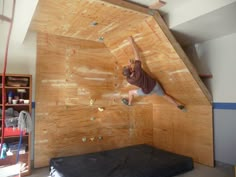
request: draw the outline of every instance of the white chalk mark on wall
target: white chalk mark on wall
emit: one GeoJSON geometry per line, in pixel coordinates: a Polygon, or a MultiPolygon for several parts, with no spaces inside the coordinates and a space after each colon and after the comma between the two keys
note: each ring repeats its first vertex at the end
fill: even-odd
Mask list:
{"type": "Polygon", "coordinates": [[[142,54],[148,54],[152,52],[150,51],[146,51],[142,52],[142,54]]]}
{"type": "Polygon", "coordinates": [[[80,72],[88,73],[92,74],[90,73],[99,74],[104,74],[113,75],[113,73],[112,72],[104,71],[99,71],[101,70],[86,68],[88,67],[85,66],[81,67],[74,67],[73,69],[77,70],[75,71],[82,73],[80,72]]]}
{"type": "Polygon", "coordinates": [[[94,78],[84,77],[84,79],[89,80],[103,81],[107,79],[103,78],[94,78]]]}
{"type": "Polygon", "coordinates": [[[40,82],[45,83],[56,83],[54,84],[61,83],[65,83],[67,81],[65,80],[43,80],[40,82]]]}
{"type": "Polygon", "coordinates": [[[51,84],[52,87],[59,87],[72,88],[76,88],[78,85],[75,83],[58,83],[54,84],[51,84]]]}
{"type": "Polygon", "coordinates": [[[37,116],[48,116],[50,114],[46,113],[37,113],[37,116]]]}
{"type": "Polygon", "coordinates": [[[119,26],[118,24],[114,25],[116,23],[112,23],[110,24],[98,32],[103,34],[110,31],[115,28],[119,26]]]}
{"type": "Polygon", "coordinates": [[[90,92],[83,88],[78,88],[77,92],[79,96],[80,95],[89,95],[90,93],[90,92]]]}
{"type": "Polygon", "coordinates": [[[178,73],[189,73],[188,69],[184,68],[186,69],[183,69],[174,71],[167,73],[170,75],[178,73]]]}
{"type": "Polygon", "coordinates": [[[118,97],[120,96],[120,91],[119,93],[115,93],[103,94],[102,97],[105,98],[118,97]]]}
{"type": "Polygon", "coordinates": [[[111,52],[115,52],[118,51],[123,48],[129,45],[128,41],[126,39],[126,42],[120,45],[116,48],[112,50],[111,51],[111,52]]]}

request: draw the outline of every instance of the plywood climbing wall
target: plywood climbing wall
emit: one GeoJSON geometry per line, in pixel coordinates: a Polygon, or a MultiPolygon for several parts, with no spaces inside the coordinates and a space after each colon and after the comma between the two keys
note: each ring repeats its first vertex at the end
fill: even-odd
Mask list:
{"type": "Polygon", "coordinates": [[[158,12],[149,10],[124,1],[116,0],[107,0],[103,1],[95,0],[62,0],[58,1],[50,0],[40,0],[30,29],[41,33],[38,37],[36,116],[35,167],[46,166],[49,158],[64,155],[78,154],[134,144],[145,143],[153,144],[157,147],[177,153],[190,156],[197,162],[212,166],[214,161],[213,154],[213,134],[211,96],[187,57],[166,26],[158,12]],[[186,105],[188,112],[182,112],[162,98],[157,96],[151,96],[135,98],[133,107],[125,107],[120,104],[120,98],[126,95],[128,90],[135,88],[127,83],[121,74],[122,67],[134,56],[126,38],[132,35],[140,50],[144,69],[154,78],[160,81],[166,92],[186,105]],[[81,142],[82,137],[92,138],[91,137],[105,136],[102,140],[81,142]],[[105,106],[106,112],[97,111],[98,106],[105,106]],[[95,105],[89,106],[89,99],[96,99],[95,105]],[[89,120],[95,115],[96,120],[89,120]]]}
{"type": "Polygon", "coordinates": [[[145,143],[152,144],[153,133],[152,128],[152,105],[148,104],[140,104],[137,109],[123,106],[120,101],[120,96],[121,92],[117,87],[121,87],[123,80],[117,73],[116,61],[107,48],[101,43],[44,34],[38,34],[37,74],[35,135],[35,167],[47,166],[50,158],[59,156],[72,155],[104,150],[135,144],[145,143]],[[100,112],[97,107],[104,107],[104,111],[100,112]],[[91,99],[95,100],[94,104],[90,104],[91,99]],[[86,138],[85,142],[82,141],[86,138]]]}

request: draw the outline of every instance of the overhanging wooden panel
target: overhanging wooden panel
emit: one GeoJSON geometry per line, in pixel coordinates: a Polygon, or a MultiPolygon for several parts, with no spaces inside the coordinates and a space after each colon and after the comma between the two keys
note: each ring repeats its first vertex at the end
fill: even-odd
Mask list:
{"type": "Polygon", "coordinates": [[[34,158],[35,167],[47,166],[50,158],[59,156],[80,154],[125,146],[129,145],[145,143],[152,144],[153,135],[152,122],[152,106],[146,104],[138,106],[138,109],[123,106],[120,100],[121,96],[115,84],[122,85],[122,77],[115,77],[116,73],[116,63],[114,58],[104,45],[100,43],[44,34],[38,34],[37,74],[36,105],[35,134],[35,160],[34,158]],[[105,112],[99,112],[97,108],[101,106],[105,108],[105,112]],[[96,99],[94,105],[88,104],[91,98],[96,99]],[[82,142],[83,137],[87,138],[87,142],[82,142]],[[102,140],[98,140],[98,136],[103,136],[102,140]],[[89,140],[94,137],[96,140],[89,140]],[[145,114],[145,120],[142,119],[145,114]]]}
{"type": "Polygon", "coordinates": [[[51,0],[40,0],[37,7],[34,17],[31,24],[31,30],[49,33],[64,36],[90,40],[98,41],[100,36],[101,37],[107,33],[114,33],[114,30],[125,28],[127,25],[132,25],[138,23],[150,15],[125,8],[120,7],[104,1],[94,0],[57,0],[59,1],[51,0]],[[91,25],[96,21],[99,25],[91,25]]]}
{"type": "MultiPolygon", "coordinates": [[[[210,104],[207,98],[204,94],[196,81],[189,70],[176,51],[160,28],[152,18],[151,18],[135,26],[135,28],[131,27],[119,31],[118,35],[114,36],[111,34],[105,34],[105,44],[116,57],[120,65],[126,65],[128,59],[133,57],[132,49],[127,40],[129,34],[134,36],[136,42],[141,52],[143,66],[148,73],[154,78],[160,81],[167,93],[168,93],[186,105],[191,104],[195,104],[208,105],[210,104]],[[153,27],[157,32],[153,33],[153,27]]],[[[153,103],[160,103],[159,99],[149,97],[148,99],[144,98],[142,99],[148,100],[153,103]]],[[[161,103],[167,103],[162,101],[161,103]]]]}

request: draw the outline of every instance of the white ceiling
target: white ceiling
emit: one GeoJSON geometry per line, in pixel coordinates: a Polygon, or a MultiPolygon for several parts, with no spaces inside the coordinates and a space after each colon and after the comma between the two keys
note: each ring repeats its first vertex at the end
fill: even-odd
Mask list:
{"type": "MultiPolygon", "coordinates": [[[[166,17],[165,18],[169,27],[172,27],[187,21],[189,21],[189,19],[192,19],[200,16],[213,11],[221,8],[232,3],[236,2],[236,0],[185,0],[162,0],[167,3],[166,4],[166,5],[160,8],[159,11],[162,15],[166,15],[166,17]]],[[[125,0],[127,1],[142,5],[147,7],[152,4],[158,1],[159,0],[125,0]]]]}
{"type": "Polygon", "coordinates": [[[236,13],[236,2],[235,2],[231,4],[209,13],[208,13],[203,16],[198,17],[193,20],[187,22],[176,26],[172,29],[172,31],[180,43],[185,46],[191,44],[209,40],[236,33],[236,19],[235,21],[236,13]]]}
{"type": "MultiPolygon", "coordinates": [[[[179,42],[183,46],[192,44],[216,38],[234,33],[236,33],[236,19],[235,21],[236,13],[236,0],[175,0],[162,0],[166,2],[166,5],[159,9],[159,11],[162,15],[167,24],[172,31],[179,42]]],[[[147,6],[148,6],[156,2],[158,0],[130,0],[130,1],[147,6]]]]}

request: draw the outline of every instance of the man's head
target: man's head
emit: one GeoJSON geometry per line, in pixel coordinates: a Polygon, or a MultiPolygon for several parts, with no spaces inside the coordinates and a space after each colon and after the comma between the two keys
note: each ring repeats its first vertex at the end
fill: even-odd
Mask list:
{"type": "Polygon", "coordinates": [[[127,77],[129,77],[131,75],[131,71],[129,66],[127,66],[123,67],[123,69],[122,74],[127,77]]]}
{"type": "Polygon", "coordinates": [[[129,77],[132,73],[133,71],[134,73],[134,67],[135,63],[134,59],[130,59],[129,61],[129,65],[128,65],[124,67],[123,66],[123,71],[122,72],[124,76],[129,77]]]}

